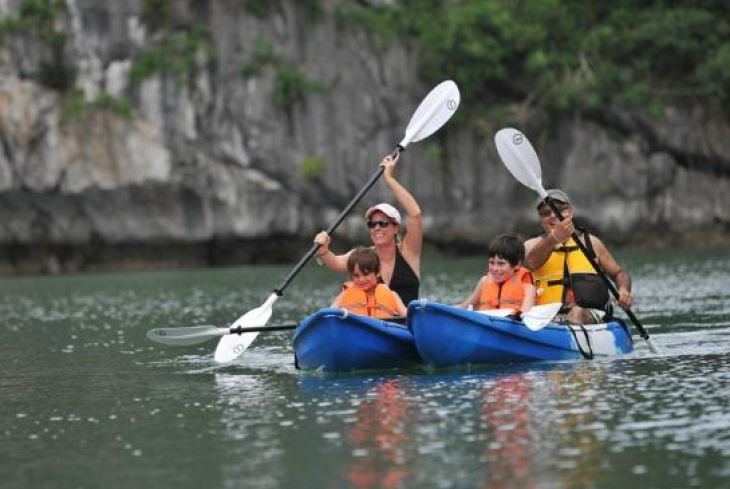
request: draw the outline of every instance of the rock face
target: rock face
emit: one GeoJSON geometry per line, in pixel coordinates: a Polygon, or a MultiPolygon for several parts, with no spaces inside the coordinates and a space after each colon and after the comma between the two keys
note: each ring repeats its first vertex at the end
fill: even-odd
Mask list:
{"type": "MultiPolygon", "coordinates": [[[[287,259],[303,254],[314,231],[327,226],[377,168],[377,163],[400,139],[412,112],[430,87],[418,80],[416,57],[397,42],[385,48],[372,41],[366,32],[341,25],[329,2],[323,2],[324,13],[312,20],[297,2],[275,2],[265,16],[252,15],[241,1],[161,2],[157,11],[138,1],[67,0],[43,32],[65,33],[61,40],[30,30],[12,32],[0,41],[0,272],[69,271],[139,264],[200,264],[287,259]]],[[[669,110],[660,121],[608,109],[599,117],[563,121],[549,133],[536,128],[527,132],[542,158],[545,186],[560,186],[572,194],[580,213],[610,241],[668,245],[699,241],[704,245],[730,243],[730,136],[726,119],[700,107],[669,110]]],[[[401,160],[398,177],[422,203],[428,240],[435,245],[482,247],[495,233],[513,231],[529,234],[536,230],[532,193],[515,182],[498,160],[492,142],[464,122],[448,124],[438,135],[412,146],[401,160]]],[[[365,241],[359,209],[337,232],[351,241],[365,241]]],[[[0,0],[0,17],[20,19],[19,2],[0,0]]],[[[361,205],[391,198],[379,183],[361,205]]]]}

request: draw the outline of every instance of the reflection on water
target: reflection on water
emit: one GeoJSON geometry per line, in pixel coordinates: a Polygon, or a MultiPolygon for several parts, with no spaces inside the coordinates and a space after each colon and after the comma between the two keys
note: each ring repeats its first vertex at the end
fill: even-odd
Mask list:
{"type": "Polygon", "coordinates": [[[485,443],[484,458],[488,465],[484,487],[491,487],[497,489],[518,486],[528,488],[533,486],[529,483],[530,467],[532,463],[532,439],[530,431],[529,395],[532,387],[531,381],[523,375],[513,374],[496,379],[495,382],[482,384],[481,413],[482,420],[488,428],[489,438],[485,443]]]}
{"type": "MultiPolygon", "coordinates": [[[[165,348],[145,340],[146,329],[202,323],[224,325],[267,298],[272,277],[283,277],[287,267],[271,267],[92,276],[0,279],[0,397],[0,478],[3,488],[175,487],[179,489],[210,487],[298,488],[303,487],[522,487],[529,488],[726,487],[730,472],[730,257],[727,252],[703,256],[683,253],[622,256],[634,274],[638,313],[665,355],[652,355],[640,340],[635,353],[618,359],[437,371],[415,369],[384,373],[321,376],[297,371],[292,364],[291,332],[263,334],[236,363],[222,367],[212,361],[216,342],[180,349],[165,348]]],[[[339,282],[326,271],[313,266],[304,272],[276,305],[272,323],[299,319],[333,297],[339,282]]],[[[463,259],[427,263],[423,285],[424,296],[454,303],[469,292],[484,259],[463,259]]]]}
{"type": "MultiPolygon", "coordinates": [[[[409,476],[411,472],[406,465],[406,452],[410,447],[409,436],[412,429],[405,425],[409,420],[408,405],[398,379],[391,379],[376,386],[366,393],[366,400],[358,406],[355,414],[356,420],[353,426],[348,426],[345,430],[346,439],[350,446],[354,459],[353,463],[345,469],[343,478],[358,489],[373,488],[398,488],[409,476]]],[[[416,423],[413,418],[410,423],[416,423]]]]}

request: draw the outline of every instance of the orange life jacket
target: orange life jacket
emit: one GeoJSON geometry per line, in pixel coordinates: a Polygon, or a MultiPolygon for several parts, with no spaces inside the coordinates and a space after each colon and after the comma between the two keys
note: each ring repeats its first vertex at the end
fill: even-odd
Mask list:
{"type": "Polygon", "coordinates": [[[378,284],[375,288],[373,294],[367,294],[364,290],[354,286],[353,282],[349,281],[343,284],[344,291],[339,306],[353,313],[381,319],[390,318],[397,315],[397,305],[396,294],[386,284],[378,284]]]}
{"type": "Polygon", "coordinates": [[[523,283],[532,283],[532,279],[529,270],[519,265],[512,276],[504,282],[500,284],[489,279],[482,287],[476,310],[503,309],[513,309],[518,312],[520,312],[524,296],[524,292],[523,283]]]}

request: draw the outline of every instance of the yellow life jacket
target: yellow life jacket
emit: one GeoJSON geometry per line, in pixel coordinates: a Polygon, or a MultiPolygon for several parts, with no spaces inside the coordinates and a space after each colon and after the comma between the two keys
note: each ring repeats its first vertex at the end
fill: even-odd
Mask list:
{"type": "MultiPolygon", "coordinates": [[[[609,302],[608,290],[589,261],[571,237],[566,243],[560,243],[555,246],[547,261],[540,267],[532,272],[537,294],[537,305],[559,302],[570,304],[574,302],[583,307],[607,310],[609,302]]],[[[589,233],[584,233],[584,241],[589,252],[593,253],[589,233]]]]}
{"type": "Polygon", "coordinates": [[[530,274],[529,270],[519,265],[512,276],[503,283],[497,283],[489,279],[482,287],[477,305],[475,310],[504,309],[513,309],[517,312],[521,312],[521,308],[524,297],[524,289],[525,277],[530,274]]]}
{"type": "Polygon", "coordinates": [[[373,294],[367,294],[364,290],[354,286],[353,282],[349,281],[343,284],[344,292],[341,298],[341,307],[355,314],[357,314],[382,319],[390,318],[397,315],[397,305],[396,294],[386,284],[378,284],[375,288],[373,294]]]}

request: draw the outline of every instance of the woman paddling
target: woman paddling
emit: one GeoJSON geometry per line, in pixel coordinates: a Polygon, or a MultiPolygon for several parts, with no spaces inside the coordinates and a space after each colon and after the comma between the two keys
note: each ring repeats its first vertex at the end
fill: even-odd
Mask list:
{"type": "MultiPolygon", "coordinates": [[[[366,221],[374,249],[379,256],[382,280],[400,296],[406,305],[411,301],[418,298],[420,281],[420,268],[422,244],[422,219],[421,210],[415,198],[395,179],[394,170],[399,156],[388,155],[379,163],[384,169],[384,178],[396,199],[405,211],[408,219],[408,229],[400,239],[398,234],[402,226],[401,214],[395,207],[386,203],[381,203],[369,208],[365,214],[366,221]]],[[[344,254],[336,255],[329,248],[330,236],[323,230],[315,236],[314,242],[321,245],[316,254],[324,264],[333,271],[347,273],[347,261],[352,250],[344,254]]]]}

